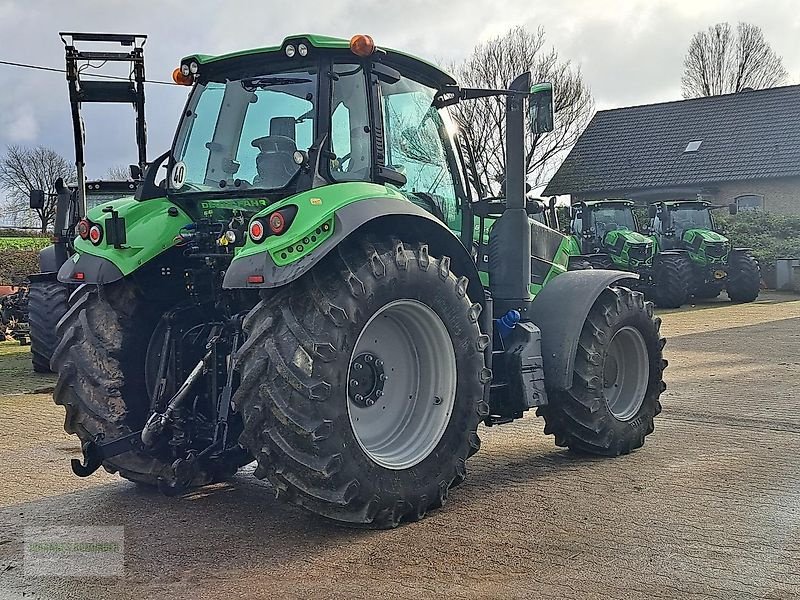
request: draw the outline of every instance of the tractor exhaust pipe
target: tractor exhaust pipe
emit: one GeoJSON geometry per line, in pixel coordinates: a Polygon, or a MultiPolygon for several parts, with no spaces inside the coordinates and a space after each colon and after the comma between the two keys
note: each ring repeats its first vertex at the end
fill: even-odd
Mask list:
{"type": "Polygon", "coordinates": [[[489,243],[490,288],[494,302],[494,313],[495,319],[513,309],[519,310],[524,319],[530,304],[531,262],[531,230],[526,209],[525,191],[525,108],[531,85],[531,73],[526,72],[516,78],[509,87],[510,94],[506,95],[506,209],[491,229],[489,243]]]}

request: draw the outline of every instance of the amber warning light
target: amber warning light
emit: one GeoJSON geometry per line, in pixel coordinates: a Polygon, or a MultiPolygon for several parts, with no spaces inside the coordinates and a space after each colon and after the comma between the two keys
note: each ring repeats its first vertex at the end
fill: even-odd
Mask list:
{"type": "Polygon", "coordinates": [[[361,57],[367,57],[375,52],[375,44],[373,39],[371,36],[363,34],[357,34],[352,37],[350,41],[350,48],[353,53],[361,57]]]}

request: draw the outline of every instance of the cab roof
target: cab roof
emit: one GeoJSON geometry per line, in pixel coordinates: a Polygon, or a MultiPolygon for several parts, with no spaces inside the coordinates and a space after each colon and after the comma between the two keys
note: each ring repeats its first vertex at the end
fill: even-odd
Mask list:
{"type": "Polygon", "coordinates": [[[635,204],[632,200],[624,199],[599,199],[597,200],[591,200],[581,201],[588,207],[592,207],[600,205],[613,205],[634,206],[635,204]]]}
{"type": "MultiPolygon", "coordinates": [[[[305,43],[316,49],[323,50],[329,50],[350,51],[350,43],[349,39],[313,34],[297,34],[285,38],[279,46],[269,46],[238,51],[219,55],[195,54],[184,57],[181,62],[196,61],[202,66],[242,58],[262,55],[266,58],[272,55],[276,57],[285,58],[284,50],[287,45],[305,43]]],[[[402,72],[416,72],[438,86],[455,85],[456,81],[453,77],[432,63],[404,52],[380,47],[376,47],[375,56],[379,57],[381,61],[396,68],[402,72]]]]}

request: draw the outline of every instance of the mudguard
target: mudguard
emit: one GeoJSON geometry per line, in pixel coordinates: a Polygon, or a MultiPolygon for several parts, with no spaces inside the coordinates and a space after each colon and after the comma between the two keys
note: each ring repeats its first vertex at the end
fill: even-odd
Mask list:
{"type": "Polygon", "coordinates": [[[469,279],[468,294],[474,302],[484,303],[484,293],[477,268],[468,252],[456,235],[428,211],[405,199],[393,198],[368,198],[342,206],[334,214],[333,233],[312,252],[295,261],[283,266],[277,265],[268,251],[235,258],[226,272],[223,283],[223,288],[275,288],[291,283],[307,272],[345,239],[357,231],[366,229],[400,237],[410,234],[426,241],[432,254],[449,256],[454,271],[469,279]],[[250,283],[262,277],[263,283],[250,283]]]}
{"type": "Polygon", "coordinates": [[[622,279],[638,279],[639,275],[630,272],[588,269],[566,272],[551,280],[534,299],[529,312],[530,319],[542,332],[541,343],[547,389],[566,390],[572,386],[574,364],[580,335],[586,318],[591,308],[604,289],[611,284],[622,279]]]}
{"type": "Polygon", "coordinates": [[[42,249],[39,253],[39,258],[40,272],[42,273],[57,272],[60,266],[57,258],[57,254],[55,245],[51,245],[42,249]]]}

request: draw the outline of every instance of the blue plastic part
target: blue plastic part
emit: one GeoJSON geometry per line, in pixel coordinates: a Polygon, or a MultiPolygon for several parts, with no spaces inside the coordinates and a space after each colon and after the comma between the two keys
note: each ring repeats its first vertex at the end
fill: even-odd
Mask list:
{"type": "Polygon", "coordinates": [[[500,318],[496,320],[496,326],[501,339],[505,339],[514,328],[520,320],[521,316],[517,310],[512,309],[500,318]]]}

